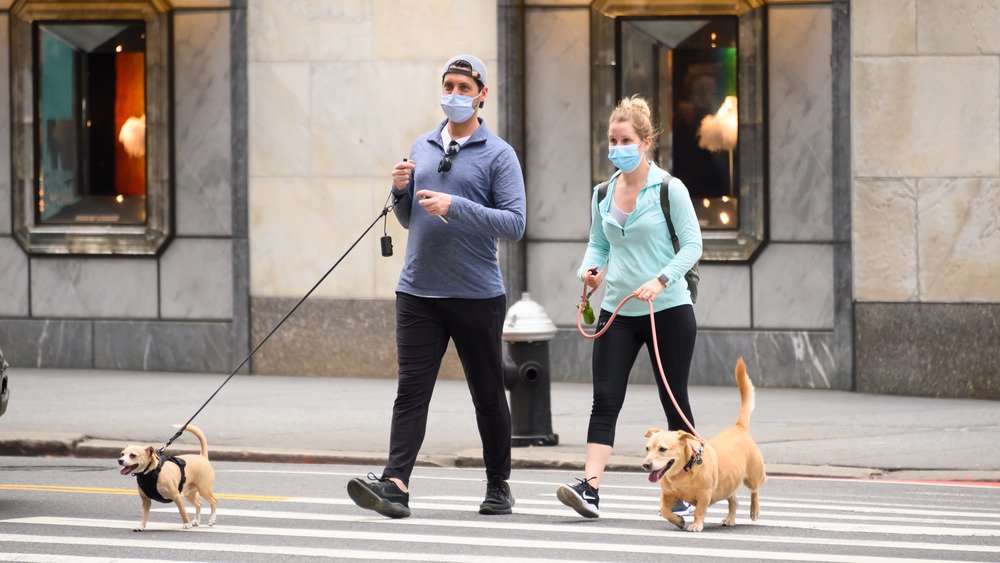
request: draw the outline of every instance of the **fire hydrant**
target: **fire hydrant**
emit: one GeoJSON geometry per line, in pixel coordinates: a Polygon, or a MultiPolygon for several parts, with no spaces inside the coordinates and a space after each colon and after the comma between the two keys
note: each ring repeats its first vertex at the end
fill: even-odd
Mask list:
{"type": "Polygon", "coordinates": [[[539,304],[531,300],[526,291],[520,300],[510,307],[505,318],[502,337],[508,344],[508,357],[504,358],[505,387],[510,391],[510,405],[512,424],[512,447],[534,446],[553,446],[558,444],[558,435],[552,431],[549,359],[548,342],[555,336],[557,329],[539,304]]]}

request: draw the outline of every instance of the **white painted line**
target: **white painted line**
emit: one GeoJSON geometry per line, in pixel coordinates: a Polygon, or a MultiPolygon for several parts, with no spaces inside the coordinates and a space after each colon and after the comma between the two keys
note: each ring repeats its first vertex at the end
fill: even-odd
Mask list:
{"type": "MultiPolygon", "coordinates": [[[[105,562],[109,561],[107,557],[94,557],[52,554],[22,553],[0,552],[0,561],[40,563],[82,563],[105,562]]],[[[136,559],[130,559],[117,557],[113,559],[117,563],[185,563],[176,559],[169,560],[151,559],[146,558],[136,559]]]]}
{"type": "MultiPolygon", "coordinates": [[[[647,537],[685,541],[700,541],[711,540],[732,542],[833,545],[894,549],[908,549],[994,553],[1000,552],[999,547],[925,542],[911,542],[784,536],[733,534],[722,532],[682,533],[664,520],[665,528],[655,529],[608,527],[601,525],[580,525],[512,522],[506,519],[474,520],[451,520],[424,518],[391,519],[373,516],[369,512],[364,515],[325,514],[282,511],[266,511],[235,509],[218,509],[219,518],[230,517],[304,521],[360,523],[380,525],[475,529],[525,531],[553,533],[580,534],[590,537],[606,535],[615,536],[647,537]]],[[[155,508],[153,512],[176,513],[174,508],[155,508]]]]}
{"type": "MultiPolygon", "coordinates": [[[[259,546],[261,545],[188,542],[171,540],[163,541],[143,540],[139,539],[121,540],[109,538],[92,538],[80,537],[76,538],[10,534],[0,534],[0,542],[10,542],[53,545],[118,547],[131,548],[148,548],[172,552],[180,550],[207,552],[245,553],[342,559],[385,560],[397,561],[401,559],[420,561],[472,562],[489,563],[493,561],[522,561],[526,558],[512,558],[488,556],[418,553],[408,552],[404,553],[382,552],[366,550],[355,550],[285,546],[259,546]]],[[[57,558],[47,558],[42,561],[61,561],[57,558]]],[[[556,561],[543,559],[531,559],[535,561],[556,561]]],[[[116,557],[115,561],[127,561],[116,557]]],[[[107,557],[99,559],[109,561],[107,557]]]]}
{"type": "MultiPolygon", "coordinates": [[[[340,539],[360,541],[455,545],[481,547],[485,546],[509,549],[535,549],[581,551],[581,543],[511,538],[448,536],[430,536],[414,534],[352,531],[316,530],[293,528],[274,528],[239,526],[220,526],[212,528],[193,528],[186,533],[340,539]]],[[[589,553],[631,553],[665,555],[668,550],[671,557],[682,555],[734,559],[753,559],[855,563],[860,558],[856,555],[847,556],[833,554],[798,552],[756,551],[695,547],[687,548],[674,546],[587,542],[586,549],[589,553]]],[[[178,549],[178,542],[182,549],[236,551],[255,553],[279,553],[293,555],[314,555],[321,551],[342,551],[313,548],[275,547],[247,545],[207,544],[169,541],[165,542],[149,542],[165,549],[178,549]]],[[[128,521],[36,517],[11,520],[19,523],[104,528],[126,528],[133,525],[128,521]]],[[[865,555],[863,560],[875,562],[906,561],[931,563],[943,561],[939,559],[909,559],[897,557],[877,557],[865,555]]],[[[146,543],[141,540],[114,540],[106,538],[86,538],[102,545],[123,545],[116,542],[128,542],[129,546],[146,543]]],[[[352,554],[362,554],[371,559],[375,559],[376,551],[347,551],[352,554]]],[[[68,543],[79,541],[80,538],[45,538],[68,543]]],[[[1,534],[0,541],[6,541],[9,535],[1,534]]],[[[472,560],[467,555],[460,560],[472,560]]],[[[182,531],[170,527],[168,531],[182,531]]],[[[344,556],[323,554],[328,557],[344,556]]],[[[401,554],[391,554],[398,559],[401,554]]],[[[405,552],[408,558],[413,552],[405,552]]]]}

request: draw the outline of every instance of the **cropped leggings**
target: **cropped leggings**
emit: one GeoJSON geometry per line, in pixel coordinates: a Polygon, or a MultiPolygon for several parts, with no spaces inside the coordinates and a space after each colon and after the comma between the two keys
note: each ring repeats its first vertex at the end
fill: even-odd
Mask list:
{"type": "MultiPolygon", "coordinates": [[[[594,396],[587,442],[610,446],[614,445],[616,423],[624,401],[630,372],[643,344],[647,347],[660,399],[670,430],[688,429],[673,405],[660,377],[653,347],[649,316],[624,316],[619,314],[604,335],[595,340],[593,352],[593,382],[594,396]]],[[[697,326],[692,305],[682,305],[654,313],[658,344],[666,377],[677,403],[691,424],[695,424],[688,399],[688,380],[697,332],[697,326]]],[[[602,309],[597,328],[602,329],[610,319],[611,312],[602,309]]]]}

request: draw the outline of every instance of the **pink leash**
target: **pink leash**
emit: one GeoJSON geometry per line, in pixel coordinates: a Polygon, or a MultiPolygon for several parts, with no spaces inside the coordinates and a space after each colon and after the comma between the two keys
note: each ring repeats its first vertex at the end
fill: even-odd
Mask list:
{"type": "MultiPolygon", "coordinates": [[[[678,404],[666,379],[659,353],[652,300],[648,302],[654,352],[660,377],[676,410],[693,434],[701,443],[706,442],[687,418],[678,404]]],[[[581,302],[578,305],[576,320],[578,331],[583,337],[593,340],[603,335],[608,329],[623,306],[630,300],[637,297],[634,291],[620,302],[603,328],[593,334],[586,333],[582,326],[582,313],[585,305],[596,288],[587,293],[587,284],[585,278],[581,302]]],[[[590,273],[586,278],[589,279],[590,273]]]]}

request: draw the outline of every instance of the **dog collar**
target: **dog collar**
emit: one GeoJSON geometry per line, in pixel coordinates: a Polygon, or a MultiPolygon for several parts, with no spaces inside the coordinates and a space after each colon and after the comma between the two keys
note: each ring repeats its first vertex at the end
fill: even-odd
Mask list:
{"type": "Polygon", "coordinates": [[[146,473],[136,475],[138,486],[146,496],[152,500],[162,503],[170,503],[172,501],[163,497],[158,491],[156,487],[157,481],[162,467],[165,462],[173,462],[179,467],[181,476],[178,486],[178,491],[182,492],[186,481],[185,467],[186,463],[183,459],[171,456],[165,458],[161,458],[156,468],[146,473]]]}
{"type": "Polygon", "coordinates": [[[700,465],[702,464],[702,454],[704,447],[704,443],[702,442],[697,450],[693,452],[693,453],[689,460],[682,469],[686,472],[691,471],[691,470],[695,464],[700,465]]]}

